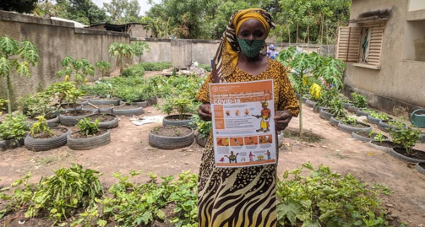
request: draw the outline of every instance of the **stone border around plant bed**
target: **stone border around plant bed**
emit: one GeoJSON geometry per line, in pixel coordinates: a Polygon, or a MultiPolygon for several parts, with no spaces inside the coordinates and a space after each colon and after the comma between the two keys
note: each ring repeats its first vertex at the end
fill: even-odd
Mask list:
{"type": "Polygon", "coordinates": [[[181,148],[189,146],[193,143],[194,139],[194,132],[192,128],[188,128],[192,131],[189,134],[181,137],[169,137],[157,135],[152,133],[152,131],[149,132],[149,142],[150,146],[162,149],[166,149],[169,150],[181,148]]]}
{"type": "Polygon", "coordinates": [[[196,125],[191,125],[189,124],[195,120],[193,118],[192,120],[193,115],[189,114],[184,114],[184,116],[190,116],[191,118],[192,119],[186,120],[169,120],[170,118],[178,116],[177,117],[180,115],[174,114],[173,115],[169,115],[163,118],[163,125],[166,126],[164,125],[180,126],[184,126],[192,128],[196,128],[196,125]]]}
{"type": "Polygon", "coordinates": [[[324,109],[321,109],[319,114],[320,118],[325,119],[323,120],[328,120],[329,122],[330,118],[334,115],[328,112],[324,109]]]}
{"type": "Polygon", "coordinates": [[[112,110],[112,114],[115,115],[131,116],[136,115],[140,115],[144,113],[143,107],[139,106],[135,106],[135,108],[129,109],[119,109],[113,108],[112,110]]]}
{"type": "Polygon", "coordinates": [[[59,128],[68,130],[65,133],[57,137],[53,138],[38,139],[32,137],[28,134],[25,139],[25,147],[29,150],[37,152],[40,151],[45,151],[53,149],[58,148],[67,144],[67,138],[70,133],[70,130],[66,128],[62,127],[57,127],[59,128]]]}
{"type": "Polygon", "coordinates": [[[74,132],[70,134],[69,134],[67,138],[68,140],[68,144],[67,144],[70,149],[77,150],[88,150],[103,146],[108,144],[111,142],[111,138],[110,131],[106,129],[106,133],[96,136],[85,138],[71,138],[71,134],[72,135],[79,132],[74,132]]]}
{"type": "MultiPolygon", "coordinates": [[[[400,154],[393,149],[391,149],[388,153],[392,156],[399,159],[400,160],[405,161],[403,162],[414,163],[425,162],[425,160],[424,159],[420,159],[412,158],[405,156],[401,154],[400,154]]],[[[401,149],[403,149],[402,147],[401,149]]]]}
{"type": "Polygon", "coordinates": [[[420,173],[425,174],[425,162],[419,162],[421,163],[417,163],[415,167],[420,173]]]}
{"type": "Polygon", "coordinates": [[[372,127],[366,124],[359,122],[356,123],[363,125],[364,126],[369,126],[367,127],[361,128],[353,127],[349,125],[345,124],[341,122],[340,121],[337,127],[342,131],[350,133],[355,132],[368,132],[372,131],[372,127]]]}

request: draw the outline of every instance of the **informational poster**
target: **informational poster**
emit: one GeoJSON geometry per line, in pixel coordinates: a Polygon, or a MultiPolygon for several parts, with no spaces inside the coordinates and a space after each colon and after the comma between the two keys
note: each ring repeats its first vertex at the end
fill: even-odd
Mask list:
{"type": "Polygon", "coordinates": [[[274,107],[274,103],[273,80],[261,80],[261,81],[215,84],[210,82],[210,97],[212,117],[216,167],[231,168],[272,164],[276,163],[276,139],[274,119],[275,112],[274,107]]]}

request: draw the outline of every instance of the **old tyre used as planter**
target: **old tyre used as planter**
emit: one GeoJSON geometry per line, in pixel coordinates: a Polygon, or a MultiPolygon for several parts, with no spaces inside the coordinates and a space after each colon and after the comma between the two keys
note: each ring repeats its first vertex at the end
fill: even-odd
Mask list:
{"type": "MultiPolygon", "coordinates": [[[[374,133],[370,136],[368,132],[352,132],[352,137],[358,140],[365,142],[369,142],[373,141],[375,137],[378,134],[374,133]]],[[[388,137],[384,136],[383,137],[383,141],[388,141],[388,137]]]]}
{"type": "Polygon", "coordinates": [[[35,151],[46,151],[52,149],[58,148],[67,144],[67,138],[70,133],[70,131],[66,128],[60,127],[56,127],[58,128],[52,128],[56,136],[55,137],[45,138],[35,138],[28,134],[25,139],[25,147],[30,150],[35,151]]]}
{"type": "Polygon", "coordinates": [[[71,111],[81,111],[82,109],[82,105],[78,104],[74,104],[70,103],[72,104],[62,104],[61,107],[60,111],[66,112],[71,111]]]}
{"type": "Polygon", "coordinates": [[[157,97],[155,96],[156,97],[152,97],[147,100],[148,106],[152,106],[156,104],[157,104],[157,97]]]}
{"type": "Polygon", "coordinates": [[[109,144],[111,140],[110,131],[108,130],[101,130],[99,134],[94,136],[86,137],[82,137],[78,136],[80,135],[79,131],[69,134],[67,138],[68,142],[67,146],[71,149],[76,150],[87,150],[92,149],[109,144]]]}
{"type": "Polygon", "coordinates": [[[357,116],[367,116],[370,115],[366,112],[365,111],[367,110],[363,109],[358,109],[356,113],[357,116]]]}
{"type": "Polygon", "coordinates": [[[317,103],[314,101],[309,99],[307,100],[306,101],[306,105],[312,108],[315,108],[317,103]]]}
{"type": "Polygon", "coordinates": [[[350,105],[351,107],[353,104],[349,102],[344,102],[343,104],[345,109],[348,109],[350,105]]]}
{"type": "Polygon", "coordinates": [[[392,156],[397,158],[405,162],[412,163],[414,163],[425,162],[425,151],[414,149],[411,150],[411,154],[409,155],[406,150],[405,148],[400,146],[401,147],[396,147],[389,151],[388,153],[392,156]]]}
{"type": "Polygon", "coordinates": [[[340,122],[337,127],[342,131],[350,133],[355,132],[368,132],[372,131],[372,127],[371,126],[357,121],[355,125],[344,124],[343,122],[340,122]]]}
{"type": "Polygon", "coordinates": [[[107,98],[103,99],[89,99],[88,101],[93,104],[96,105],[112,105],[116,106],[120,105],[120,101],[119,99],[109,98],[110,99],[107,98]]]}
{"type": "Polygon", "coordinates": [[[112,114],[117,115],[127,116],[140,115],[144,113],[143,107],[134,105],[125,105],[121,106],[117,106],[112,109],[112,114]]]}
{"type": "Polygon", "coordinates": [[[194,128],[195,127],[194,124],[190,124],[195,120],[191,117],[194,117],[190,114],[185,114],[182,116],[182,120],[179,119],[179,115],[177,114],[173,115],[169,115],[163,118],[163,125],[182,126],[190,127],[194,128]]]}
{"type": "Polygon", "coordinates": [[[6,142],[4,140],[0,140],[0,151],[4,151],[7,150],[6,142]]]}
{"type": "Polygon", "coordinates": [[[333,116],[332,115],[329,121],[332,126],[337,127],[338,127],[338,124],[342,121],[333,116]]]}
{"type": "Polygon", "coordinates": [[[347,110],[352,113],[358,113],[356,112],[360,109],[354,106],[355,105],[351,105],[349,106],[348,106],[347,110]]]}
{"type": "Polygon", "coordinates": [[[137,101],[130,103],[133,105],[139,106],[145,108],[149,107],[148,106],[148,101],[137,101]]]}
{"type": "Polygon", "coordinates": [[[193,143],[194,139],[194,134],[193,129],[189,128],[190,127],[165,125],[166,126],[161,126],[154,129],[149,133],[149,142],[150,146],[162,149],[176,149],[185,147],[189,146],[193,143]]]}
{"type": "Polygon", "coordinates": [[[377,141],[370,141],[368,145],[374,148],[388,153],[392,151],[394,147],[397,147],[398,145],[390,141],[381,141],[383,142],[377,141]]]}
{"type": "Polygon", "coordinates": [[[23,138],[19,139],[14,139],[4,140],[0,141],[0,150],[14,149],[19,147],[24,146],[24,139],[26,135],[23,138]]]}
{"type": "Polygon", "coordinates": [[[371,117],[373,116],[367,115],[367,121],[370,123],[378,125],[380,123],[378,122],[382,120],[382,119],[371,117]]]}
{"type": "Polygon", "coordinates": [[[425,162],[421,162],[417,163],[415,167],[420,173],[425,174],[425,162]]]}
{"type": "Polygon", "coordinates": [[[420,135],[419,133],[419,137],[418,142],[421,143],[425,143],[425,133],[421,133],[420,135]]]}
{"type": "Polygon", "coordinates": [[[204,137],[201,137],[203,136],[199,133],[197,133],[195,139],[196,137],[196,141],[198,144],[199,145],[202,147],[205,147],[206,145],[206,141],[207,143],[208,136],[204,137]]]}
{"type": "Polygon", "coordinates": [[[69,126],[75,126],[79,121],[80,120],[94,113],[91,111],[86,111],[82,110],[84,111],[79,111],[77,112],[73,111],[62,113],[59,116],[59,120],[62,125],[69,126]]]}
{"type": "Polygon", "coordinates": [[[118,126],[118,119],[115,115],[109,114],[93,114],[86,117],[91,121],[92,122],[93,122],[97,119],[99,120],[98,125],[99,128],[104,129],[110,129],[114,128],[118,126]]]}
{"type": "Polygon", "coordinates": [[[332,114],[329,112],[327,112],[331,109],[329,108],[322,108],[320,111],[319,115],[320,117],[321,118],[329,121],[330,119],[333,115],[334,114],[332,114]]]}

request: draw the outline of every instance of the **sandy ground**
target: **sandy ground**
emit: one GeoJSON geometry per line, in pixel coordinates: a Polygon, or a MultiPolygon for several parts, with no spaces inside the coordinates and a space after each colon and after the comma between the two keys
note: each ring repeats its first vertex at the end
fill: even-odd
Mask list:
{"type": "MultiPolygon", "coordinates": [[[[325,138],[321,143],[302,143],[292,138],[286,138],[285,143],[290,146],[281,147],[278,173],[280,177],[284,171],[300,167],[302,163],[310,162],[317,166],[321,164],[329,166],[333,170],[343,174],[350,173],[368,184],[379,183],[389,187],[394,193],[383,198],[384,204],[391,212],[394,217],[398,217],[409,224],[408,226],[425,226],[425,175],[422,175],[411,166],[404,163],[379,150],[374,149],[363,143],[353,139],[347,134],[332,127],[328,122],[323,120],[308,107],[304,107],[304,128],[325,138]]],[[[100,178],[105,187],[117,182],[116,178],[111,177],[112,173],[120,171],[127,175],[130,170],[142,170],[144,174],[136,177],[136,181],[145,182],[148,178],[145,174],[152,172],[161,176],[174,175],[182,171],[188,170],[197,173],[203,149],[195,143],[191,146],[183,149],[173,150],[162,150],[150,147],[148,143],[148,135],[149,131],[160,124],[152,124],[141,126],[136,126],[131,123],[128,117],[120,117],[119,127],[111,130],[112,141],[109,145],[91,150],[83,151],[74,151],[65,146],[59,149],[42,152],[34,152],[21,148],[0,152],[0,188],[5,187],[28,172],[33,172],[31,182],[35,183],[39,181],[40,177],[52,175],[52,171],[61,167],[68,167],[73,163],[80,163],[84,167],[98,170],[105,174],[100,178]]],[[[160,114],[153,106],[145,109],[147,117],[160,114]]],[[[294,118],[288,128],[295,130],[298,128],[298,118],[294,118]]],[[[425,149],[425,144],[420,144],[418,148],[425,149]]]]}

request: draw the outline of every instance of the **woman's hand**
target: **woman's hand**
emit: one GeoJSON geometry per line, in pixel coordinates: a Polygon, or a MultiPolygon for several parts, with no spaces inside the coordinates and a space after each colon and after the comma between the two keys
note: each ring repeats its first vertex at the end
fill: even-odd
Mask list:
{"type": "Polygon", "coordinates": [[[284,130],[288,125],[292,118],[292,114],[287,110],[283,110],[280,115],[274,117],[276,129],[278,131],[284,130]]]}
{"type": "Polygon", "coordinates": [[[201,119],[205,121],[211,121],[211,107],[209,103],[205,103],[205,104],[200,105],[198,109],[198,114],[201,119]]]}

